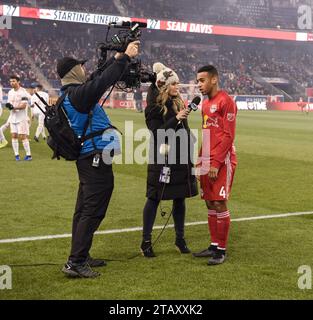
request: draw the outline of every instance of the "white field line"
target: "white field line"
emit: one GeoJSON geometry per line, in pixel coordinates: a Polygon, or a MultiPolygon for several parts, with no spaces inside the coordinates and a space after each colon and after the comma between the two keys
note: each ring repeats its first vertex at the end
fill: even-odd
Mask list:
{"type": "MultiPolygon", "coordinates": [[[[313,211],[309,212],[303,212],[285,213],[281,214],[267,215],[247,217],[243,218],[231,219],[232,222],[239,222],[259,220],[272,219],[292,217],[296,216],[313,215],[313,211]]],[[[0,239],[0,243],[12,243],[21,242],[34,241],[45,240],[65,238],[70,238],[72,234],[61,234],[57,235],[38,236],[30,237],[25,237],[9,239],[0,239]]],[[[135,228],[115,229],[102,231],[98,231],[94,234],[98,235],[111,234],[126,233],[133,232],[142,231],[142,227],[133,227],[135,228]]],[[[207,221],[201,221],[197,222],[192,222],[184,224],[187,226],[191,226],[202,225],[207,224],[207,221]]],[[[161,229],[165,226],[155,226],[154,230],[161,229]]],[[[172,228],[175,226],[172,224],[167,226],[167,228],[172,228]]]]}

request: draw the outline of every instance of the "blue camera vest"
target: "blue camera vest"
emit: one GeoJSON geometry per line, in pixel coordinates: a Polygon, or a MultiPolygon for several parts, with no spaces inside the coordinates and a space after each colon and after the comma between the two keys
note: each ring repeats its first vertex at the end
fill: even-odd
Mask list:
{"type": "MultiPolygon", "coordinates": [[[[115,130],[114,129],[105,131],[102,135],[93,138],[94,143],[93,145],[92,139],[85,141],[82,147],[81,151],[81,155],[85,155],[89,153],[93,153],[95,151],[100,151],[105,150],[109,151],[114,150],[115,155],[116,154],[120,153],[120,143],[119,138],[115,130]]],[[[72,105],[68,96],[66,96],[63,102],[63,106],[66,112],[71,126],[74,131],[78,137],[82,136],[86,124],[88,120],[88,114],[78,112],[72,105]]],[[[86,132],[86,135],[110,127],[111,123],[109,118],[103,109],[100,104],[96,104],[92,111],[91,126],[89,125],[86,132]]]]}

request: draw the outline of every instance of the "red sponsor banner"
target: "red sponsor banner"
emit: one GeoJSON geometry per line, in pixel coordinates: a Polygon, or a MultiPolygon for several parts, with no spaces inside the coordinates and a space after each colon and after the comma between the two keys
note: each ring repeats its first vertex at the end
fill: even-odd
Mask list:
{"type": "Polygon", "coordinates": [[[160,24],[160,30],[167,30],[167,21],[162,21],[161,19],[160,24]]]}
{"type": "MultiPolygon", "coordinates": [[[[299,102],[283,102],[285,103],[278,102],[274,102],[272,103],[268,103],[268,110],[285,111],[297,111],[301,110],[301,104],[300,106],[299,102]]],[[[307,104],[306,102],[305,105],[307,104]]]]}
{"type": "Polygon", "coordinates": [[[233,36],[247,37],[269,39],[283,40],[296,41],[298,40],[297,36],[297,32],[283,31],[263,29],[248,28],[240,27],[223,26],[203,24],[191,23],[186,22],[166,21],[161,21],[161,30],[169,31],[186,32],[208,34],[218,35],[233,36]]]}
{"type": "MultiPolygon", "coordinates": [[[[118,100],[114,99],[112,100],[107,100],[105,104],[104,105],[105,107],[114,108],[114,109],[117,108],[131,109],[135,109],[135,101],[131,100],[118,100]]],[[[101,99],[99,103],[102,104],[103,100],[101,99]]]]}
{"type": "Polygon", "coordinates": [[[237,27],[217,26],[213,26],[213,34],[216,35],[220,35],[237,36],[246,37],[259,38],[270,39],[283,40],[296,41],[297,39],[297,33],[295,32],[284,31],[270,30],[263,29],[245,28],[237,27]]]}
{"type": "Polygon", "coordinates": [[[213,25],[202,24],[190,23],[188,25],[188,32],[198,33],[207,34],[213,34],[213,25]]]}
{"type": "Polygon", "coordinates": [[[309,41],[313,41],[313,34],[312,33],[308,33],[307,36],[308,36],[307,39],[309,41]]]}
{"type": "Polygon", "coordinates": [[[143,18],[132,18],[130,19],[133,23],[133,21],[138,22],[147,23],[147,19],[143,18]]]}
{"type": "Polygon", "coordinates": [[[4,15],[3,14],[3,5],[0,5],[0,16],[4,15]]]}
{"type": "Polygon", "coordinates": [[[202,24],[194,23],[181,22],[169,21],[161,21],[161,30],[171,31],[186,32],[196,33],[211,34],[213,33],[213,25],[202,24]]]}
{"type": "Polygon", "coordinates": [[[37,8],[31,8],[25,7],[21,7],[20,10],[20,16],[26,18],[32,18],[39,19],[40,17],[39,9],[37,8]]]}
{"type": "MultiPolygon", "coordinates": [[[[135,110],[137,108],[135,107],[136,101],[134,100],[124,100],[110,99],[105,102],[104,107],[109,108],[116,108],[121,109],[119,108],[127,109],[131,109],[135,110]]],[[[145,108],[146,108],[146,101],[143,101],[142,103],[142,107],[145,108]]],[[[101,106],[103,102],[103,99],[102,98],[99,102],[101,106]]],[[[188,105],[188,101],[186,100],[184,101],[186,106],[188,105]]]]}

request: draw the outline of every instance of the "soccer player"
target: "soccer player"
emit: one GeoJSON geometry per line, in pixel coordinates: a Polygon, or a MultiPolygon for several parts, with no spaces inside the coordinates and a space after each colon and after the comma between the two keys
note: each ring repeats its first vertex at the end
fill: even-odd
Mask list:
{"type": "Polygon", "coordinates": [[[20,80],[18,76],[14,75],[10,77],[10,84],[12,88],[9,92],[8,97],[8,102],[7,106],[10,110],[10,127],[12,138],[12,145],[15,156],[15,160],[20,162],[19,149],[19,142],[18,138],[20,138],[23,144],[26,154],[24,161],[31,161],[32,159],[29,141],[28,139],[29,133],[29,119],[27,114],[27,110],[31,97],[25,89],[21,87],[20,80]]]}
{"type": "MultiPolygon", "coordinates": [[[[5,147],[8,143],[3,133],[3,128],[5,131],[6,125],[6,124],[0,127],[0,149],[5,147]]],[[[3,100],[3,92],[1,83],[0,84],[0,117],[1,117],[3,110],[2,106],[3,100]]],[[[1,82],[1,78],[0,81],[1,82]]]]}
{"type": "Polygon", "coordinates": [[[1,82],[1,78],[0,81],[0,118],[1,116],[3,111],[2,107],[3,97],[3,92],[1,82]]]}
{"type": "MultiPolygon", "coordinates": [[[[44,123],[45,116],[43,113],[37,106],[35,103],[37,103],[44,112],[46,108],[46,107],[43,102],[42,103],[38,97],[37,97],[35,93],[34,93],[31,98],[31,104],[32,110],[31,108],[32,119],[37,117],[38,121],[38,124],[34,138],[35,142],[39,142],[39,139],[40,133],[45,141],[46,138],[44,123]]],[[[38,95],[42,97],[47,104],[49,103],[49,94],[43,91],[43,86],[39,84],[35,87],[35,91],[38,95]]]]}
{"type": "Polygon", "coordinates": [[[10,117],[9,117],[5,124],[3,124],[0,128],[0,149],[5,147],[8,143],[8,142],[5,137],[4,135],[4,131],[7,130],[10,126],[10,117]]]}
{"type": "Polygon", "coordinates": [[[234,144],[237,109],[235,102],[225,91],[220,90],[218,85],[219,77],[217,69],[210,64],[199,69],[197,75],[197,82],[199,90],[203,95],[209,97],[202,103],[203,131],[203,139],[198,161],[197,165],[200,180],[201,192],[201,198],[205,200],[208,210],[208,224],[211,237],[211,243],[208,248],[198,253],[194,253],[194,257],[209,257],[208,265],[215,265],[223,263],[226,257],[226,250],[230,224],[230,213],[228,209],[227,204],[230,194],[237,161],[234,144]]]}
{"type": "Polygon", "coordinates": [[[297,104],[301,109],[302,114],[304,111],[308,114],[308,107],[307,109],[308,104],[304,101],[302,97],[300,97],[298,102],[297,104]]]}

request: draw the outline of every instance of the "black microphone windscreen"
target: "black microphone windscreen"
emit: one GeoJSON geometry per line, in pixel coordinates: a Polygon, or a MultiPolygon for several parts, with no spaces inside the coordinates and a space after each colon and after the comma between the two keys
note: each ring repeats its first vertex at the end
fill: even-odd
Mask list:
{"type": "Polygon", "coordinates": [[[132,27],[136,25],[137,23],[138,25],[138,27],[142,28],[146,28],[147,27],[147,23],[142,22],[132,21],[131,24],[132,27]]]}
{"type": "Polygon", "coordinates": [[[147,23],[136,21],[121,21],[117,22],[113,22],[108,25],[115,27],[113,28],[117,28],[134,27],[136,25],[138,25],[139,28],[147,28],[147,23]]]}
{"type": "Polygon", "coordinates": [[[192,101],[193,104],[199,105],[200,101],[201,103],[201,98],[198,96],[196,96],[192,101]]]}

